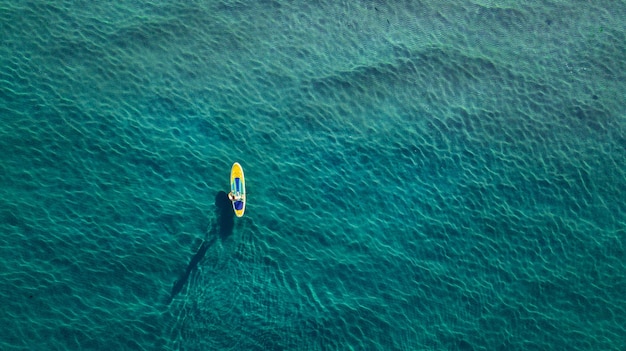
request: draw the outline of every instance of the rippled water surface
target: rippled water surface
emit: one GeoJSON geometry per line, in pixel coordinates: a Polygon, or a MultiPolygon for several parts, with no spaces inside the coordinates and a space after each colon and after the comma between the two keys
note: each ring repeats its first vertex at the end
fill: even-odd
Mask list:
{"type": "Polygon", "coordinates": [[[0,298],[1,350],[620,350],[626,345],[626,59],[626,4],[622,1],[395,1],[221,1],[0,1],[0,298]],[[234,219],[224,199],[231,164],[237,160],[244,168],[248,193],[246,216],[234,219]]]}

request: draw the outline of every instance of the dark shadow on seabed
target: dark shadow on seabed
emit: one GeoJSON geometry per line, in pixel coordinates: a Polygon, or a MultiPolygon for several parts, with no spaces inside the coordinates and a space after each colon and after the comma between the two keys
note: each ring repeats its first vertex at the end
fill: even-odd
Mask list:
{"type": "Polygon", "coordinates": [[[231,201],[228,199],[228,195],[224,191],[220,191],[216,194],[215,201],[217,222],[207,234],[207,236],[196,253],[191,259],[185,271],[174,284],[167,302],[168,306],[173,299],[182,289],[188,280],[191,273],[205,255],[208,249],[216,242],[218,238],[224,239],[231,235],[234,227],[234,213],[232,209],[231,201]]]}

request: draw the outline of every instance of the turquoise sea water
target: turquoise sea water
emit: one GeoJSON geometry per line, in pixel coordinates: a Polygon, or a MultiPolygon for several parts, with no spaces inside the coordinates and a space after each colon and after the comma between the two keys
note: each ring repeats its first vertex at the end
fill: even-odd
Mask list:
{"type": "Polygon", "coordinates": [[[624,350],[626,343],[626,8],[624,1],[395,1],[221,1],[0,1],[0,350],[624,350]],[[214,204],[228,188],[229,169],[235,160],[244,166],[249,194],[245,217],[232,220],[214,204]],[[187,273],[179,293],[172,294],[173,285],[187,273]]]}

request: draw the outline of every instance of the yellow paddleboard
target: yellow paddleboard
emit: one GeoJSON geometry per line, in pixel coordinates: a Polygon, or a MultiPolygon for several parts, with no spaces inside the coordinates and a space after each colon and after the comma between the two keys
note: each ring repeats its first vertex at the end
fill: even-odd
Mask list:
{"type": "Polygon", "coordinates": [[[230,184],[231,190],[229,194],[229,197],[232,203],[234,212],[237,217],[242,217],[244,213],[245,209],[246,199],[245,186],[245,182],[243,170],[239,163],[235,162],[231,169],[230,180],[230,184]]]}

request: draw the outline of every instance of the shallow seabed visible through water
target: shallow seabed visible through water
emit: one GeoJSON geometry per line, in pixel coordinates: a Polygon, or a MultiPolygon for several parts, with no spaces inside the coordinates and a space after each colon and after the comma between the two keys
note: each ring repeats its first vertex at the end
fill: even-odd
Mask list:
{"type": "Polygon", "coordinates": [[[0,350],[371,350],[622,350],[626,342],[626,59],[625,1],[394,1],[156,1],[89,1],[0,1],[0,301],[0,350]],[[220,201],[228,190],[230,166],[237,160],[244,168],[248,193],[245,217],[233,219],[220,201]]]}

